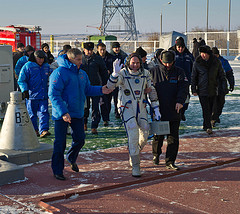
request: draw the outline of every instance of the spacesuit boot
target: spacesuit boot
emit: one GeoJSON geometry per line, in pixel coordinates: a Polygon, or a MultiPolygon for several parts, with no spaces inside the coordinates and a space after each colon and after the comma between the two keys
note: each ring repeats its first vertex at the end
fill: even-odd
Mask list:
{"type": "Polygon", "coordinates": [[[135,177],[141,177],[140,164],[140,159],[139,155],[133,155],[135,156],[131,156],[132,162],[132,176],[135,177]]]}
{"type": "Polygon", "coordinates": [[[132,168],[132,160],[130,154],[129,157],[129,164],[132,168]]]}

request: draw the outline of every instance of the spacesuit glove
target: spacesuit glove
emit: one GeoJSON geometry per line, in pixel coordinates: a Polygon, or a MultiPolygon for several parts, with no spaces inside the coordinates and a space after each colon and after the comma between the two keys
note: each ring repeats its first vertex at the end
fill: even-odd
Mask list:
{"type": "Polygon", "coordinates": [[[113,63],[113,71],[112,76],[114,77],[118,77],[119,73],[122,68],[122,64],[120,64],[121,60],[120,59],[116,59],[113,63]]]}
{"type": "Polygon", "coordinates": [[[28,99],[29,99],[29,91],[27,90],[23,92],[22,93],[22,97],[23,101],[25,98],[28,99]]]}
{"type": "Polygon", "coordinates": [[[161,117],[161,115],[159,111],[159,108],[158,107],[154,109],[155,116],[154,117],[155,120],[159,121],[161,117]]]}

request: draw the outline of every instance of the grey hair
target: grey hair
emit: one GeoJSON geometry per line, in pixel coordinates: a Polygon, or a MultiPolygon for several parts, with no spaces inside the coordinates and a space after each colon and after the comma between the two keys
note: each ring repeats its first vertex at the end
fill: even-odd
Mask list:
{"type": "Polygon", "coordinates": [[[76,57],[76,56],[81,55],[82,55],[82,53],[79,49],[75,48],[73,48],[67,51],[67,57],[73,59],[77,58],[76,57]]]}

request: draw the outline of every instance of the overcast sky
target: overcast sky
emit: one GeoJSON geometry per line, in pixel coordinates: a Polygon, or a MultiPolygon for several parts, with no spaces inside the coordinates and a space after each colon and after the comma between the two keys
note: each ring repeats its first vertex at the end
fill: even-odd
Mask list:
{"type": "MultiPolygon", "coordinates": [[[[41,33],[46,34],[99,34],[98,30],[94,28],[86,27],[88,25],[97,27],[101,25],[103,0],[0,0],[1,7],[0,18],[0,26],[5,26],[13,24],[40,25],[43,29],[41,33]]],[[[140,33],[153,32],[160,32],[160,17],[161,9],[162,7],[163,21],[163,32],[176,31],[185,32],[186,18],[185,4],[186,0],[173,0],[171,5],[168,5],[166,0],[134,0],[135,17],[137,29],[140,33]]],[[[209,28],[221,28],[227,31],[228,27],[228,10],[229,0],[209,0],[209,15],[208,24],[209,28]]],[[[206,10],[207,0],[188,0],[188,31],[195,27],[206,28],[206,10]]],[[[240,29],[240,0],[231,0],[231,30],[235,30],[239,27],[240,29]]],[[[116,16],[113,25],[117,25],[121,24],[121,18],[116,16]]]]}

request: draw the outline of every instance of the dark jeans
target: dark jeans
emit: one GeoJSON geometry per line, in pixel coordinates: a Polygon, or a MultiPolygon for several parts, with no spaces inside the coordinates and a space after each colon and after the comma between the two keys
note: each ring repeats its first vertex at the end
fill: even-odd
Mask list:
{"type": "MultiPolygon", "coordinates": [[[[167,135],[167,146],[166,155],[165,159],[166,165],[173,164],[174,164],[178,153],[179,145],[179,131],[180,121],[171,121],[169,122],[170,128],[170,133],[171,134],[167,135]]],[[[158,157],[162,154],[162,148],[165,135],[155,135],[153,140],[152,143],[152,150],[153,156],[158,157]]]]}
{"type": "Polygon", "coordinates": [[[212,129],[211,122],[211,117],[213,110],[213,105],[215,101],[216,97],[217,96],[199,96],[200,103],[202,108],[203,118],[203,129],[205,130],[210,128],[211,129],[212,129]]]}
{"type": "Polygon", "coordinates": [[[102,97],[102,103],[100,103],[101,114],[103,121],[110,121],[110,117],[109,117],[111,109],[111,102],[113,94],[111,93],[109,94],[104,94],[102,97]]]}
{"type": "Polygon", "coordinates": [[[223,108],[225,103],[225,95],[218,95],[218,97],[217,95],[214,103],[213,106],[212,120],[216,120],[217,122],[220,121],[220,118],[219,118],[222,113],[223,108]]]}
{"type": "Polygon", "coordinates": [[[96,96],[92,97],[88,97],[86,98],[87,106],[84,110],[84,123],[87,124],[89,115],[90,105],[90,98],[92,102],[92,119],[91,128],[98,128],[98,124],[99,124],[101,118],[99,108],[100,96],[96,96]]]}
{"type": "Polygon", "coordinates": [[[76,162],[79,152],[83,146],[85,142],[84,122],[83,118],[78,119],[76,118],[72,118],[71,123],[64,122],[63,120],[56,120],[55,123],[55,138],[53,151],[52,160],[52,169],[54,174],[59,174],[59,175],[63,174],[64,164],[64,152],[66,148],[66,139],[67,129],[68,125],[70,125],[72,130],[72,144],[66,155],[66,159],[67,158],[69,162],[74,163],[76,162]]]}

